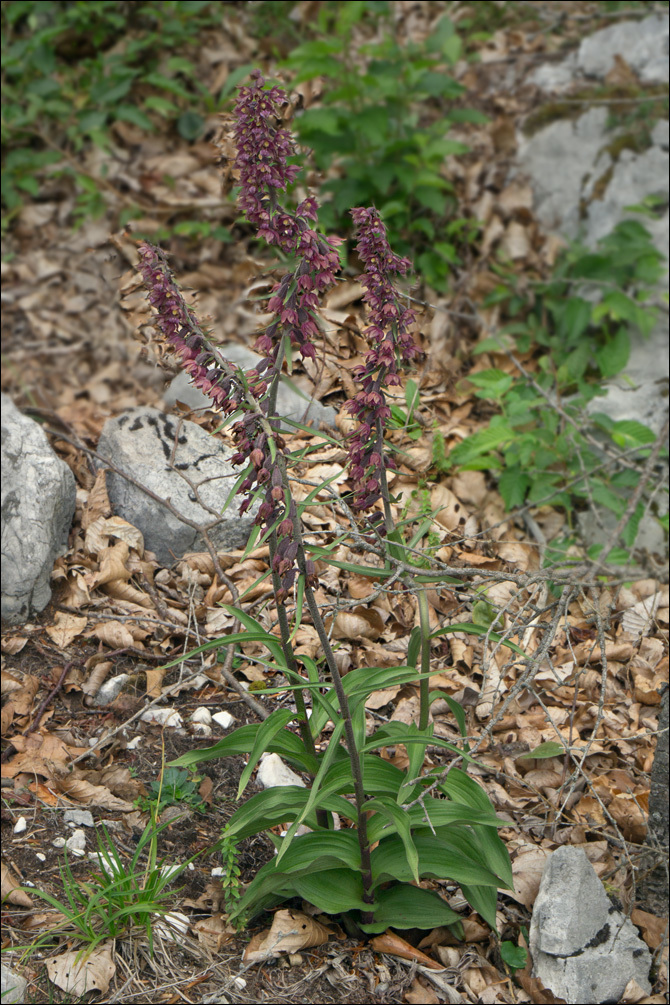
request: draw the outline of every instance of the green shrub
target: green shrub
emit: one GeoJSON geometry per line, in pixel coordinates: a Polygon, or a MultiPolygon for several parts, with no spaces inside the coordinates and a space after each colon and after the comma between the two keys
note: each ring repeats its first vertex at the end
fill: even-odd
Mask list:
{"type": "Polygon", "coordinates": [[[352,53],[352,29],[365,15],[370,5],[358,1],[342,5],[332,30],[295,48],[284,64],[296,72],[292,86],[320,76],[325,81],[320,105],[302,112],[294,121],[300,140],[314,151],[315,166],[329,174],[320,192],[330,198],[321,208],[320,221],[325,229],[349,230],[348,209],[353,205],[374,204],[386,222],[391,241],[400,253],[412,256],[416,268],[430,286],[445,290],[449,270],[459,262],[459,247],[473,240],[479,230],[476,221],[459,217],[453,187],[443,170],[446,156],[467,152],[466,145],[447,137],[454,123],[487,121],[484,116],[474,110],[453,106],[464,95],[464,89],[447,71],[461,57],[461,41],[448,17],[444,16],[431,36],[424,43],[401,46],[389,31],[382,41],[364,45],[352,53]],[[433,121],[427,124],[420,119],[420,112],[427,109],[433,121]]]}

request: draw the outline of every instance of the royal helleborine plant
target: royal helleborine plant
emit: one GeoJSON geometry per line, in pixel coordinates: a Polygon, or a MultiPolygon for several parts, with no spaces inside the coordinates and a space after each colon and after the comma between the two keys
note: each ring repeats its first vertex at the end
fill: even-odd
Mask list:
{"type": "MultiPolygon", "coordinates": [[[[465,770],[471,759],[465,739],[460,748],[436,736],[428,722],[430,701],[439,696],[448,700],[465,738],[465,721],[461,707],[441,692],[429,693],[431,631],[421,577],[402,581],[417,594],[420,624],[411,633],[406,666],[388,668],[360,667],[342,677],[314,591],[319,579],[314,559],[328,554],[304,541],[301,516],[319,489],[298,504],[292,497],[288,473],[291,460],[275,406],[284,361],[294,357],[315,358],[319,296],[335,283],[340,264],[336,240],[315,231],[316,201],[310,196],[291,211],[279,202],[299,170],[287,161],[297,153],[290,134],[278,125],[287,97],[278,87],[267,88],[259,71],[237,96],[235,132],[241,206],[260,234],[294,263],[274,288],[266,308],[273,317],[254,343],[262,361],[246,374],[223,358],[184,300],[159,249],[142,243],[139,267],[155,312],[155,327],[191,377],[224,415],[233,417],[234,464],[245,467],[236,487],[243,513],[256,498],[260,503],[255,521],[268,544],[279,638],[240,608],[229,608],[246,630],[210,642],[198,650],[264,642],[270,664],[287,682],[264,693],[292,691],[295,709],[276,708],[262,724],[241,727],[210,748],[193,751],[172,763],[181,767],[232,755],[249,755],[237,792],[241,797],[262,754],[273,751],[311,779],[309,787],[283,786],[254,794],[232,816],[221,839],[225,860],[233,863],[235,844],[252,835],[267,831],[278,853],[260,870],[239,899],[230,899],[231,919],[239,923],[287,899],[300,896],[328,914],[345,914],[366,932],[381,932],[390,925],[425,928],[459,924],[459,918],[436,889],[435,879],[458,883],[471,906],[495,929],[497,887],[512,887],[509,857],[496,829],[501,825],[486,794],[465,770]],[[375,690],[419,681],[421,706],[419,724],[386,723],[368,735],[364,702],[375,690]],[[305,605],[322,647],[323,661],[295,656],[291,640],[305,605]],[[450,756],[449,769],[423,770],[428,744],[450,756]],[[405,745],[409,764],[402,770],[378,755],[379,749],[405,745]],[[281,839],[272,831],[281,825],[289,827],[281,839]]],[[[390,414],[386,390],[401,384],[401,369],[421,354],[410,333],[414,318],[394,286],[394,276],[408,272],[410,263],[391,252],[382,220],[374,209],[352,209],[370,317],[368,355],[353,376],[361,387],[346,407],[358,423],[347,441],[354,508],[376,542],[387,542],[387,568],[353,567],[382,580],[391,576],[400,545],[391,512],[386,470],[394,466],[384,447],[384,429],[390,414]]]]}

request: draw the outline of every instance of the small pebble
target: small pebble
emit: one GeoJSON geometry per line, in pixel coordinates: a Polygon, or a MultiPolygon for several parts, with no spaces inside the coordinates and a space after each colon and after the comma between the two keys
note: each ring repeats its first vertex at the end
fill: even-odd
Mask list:
{"type": "Polygon", "coordinates": [[[94,827],[95,825],[93,817],[90,811],[84,810],[74,809],[64,811],[64,822],[70,826],[73,827],[77,826],[94,827]]]}
{"type": "Polygon", "coordinates": [[[36,855],[37,859],[41,862],[45,862],[46,860],[46,856],[42,853],[37,851],[36,855]]]}
{"type": "Polygon", "coordinates": [[[224,729],[228,729],[235,721],[235,718],[229,713],[225,711],[221,711],[213,714],[212,719],[220,726],[224,729]]]}
{"type": "Polygon", "coordinates": [[[203,706],[196,708],[190,717],[190,721],[194,723],[200,723],[210,725],[212,721],[212,716],[208,708],[203,706]]]}
{"type": "Polygon", "coordinates": [[[140,717],[141,721],[154,722],[163,726],[168,726],[172,728],[183,726],[183,721],[180,714],[173,709],[167,708],[151,708],[144,712],[140,717]]]}
{"type": "Polygon", "coordinates": [[[17,820],[15,825],[13,829],[14,834],[20,834],[24,832],[27,828],[27,822],[25,816],[20,816],[17,820]]]}

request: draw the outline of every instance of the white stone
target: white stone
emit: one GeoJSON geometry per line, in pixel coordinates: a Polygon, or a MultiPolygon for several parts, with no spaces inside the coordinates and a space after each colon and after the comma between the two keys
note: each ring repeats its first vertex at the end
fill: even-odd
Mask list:
{"type": "Polygon", "coordinates": [[[172,728],[182,727],[183,723],[182,717],[176,710],[168,708],[158,708],[154,707],[146,710],[140,717],[142,721],[155,723],[172,728]]]}
{"type": "Polygon", "coordinates": [[[235,718],[231,714],[226,711],[220,711],[212,715],[212,720],[218,724],[222,729],[227,729],[235,722],[235,718]]]}
{"type": "Polygon", "coordinates": [[[69,853],[78,857],[83,857],[85,853],[86,843],[86,837],[85,832],[81,829],[76,829],[70,837],[64,842],[68,852],[69,853]]]}
{"type": "Polygon", "coordinates": [[[98,690],[93,699],[95,704],[103,706],[107,705],[114,701],[123,688],[130,679],[130,675],[122,673],[105,681],[98,690]]]}
{"type": "Polygon", "coordinates": [[[256,780],[265,788],[292,785],[305,787],[304,781],[290,768],[284,762],[277,753],[266,753],[261,757],[256,780]]]}
{"type": "Polygon", "coordinates": [[[20,816],[17,820],[15,824],[13,829],[13,833],[18,835],[26,831],[27,827],[27,822],[25,816],[20,816]]]}
{"type": "Polygon", "coordinates": [[[212,721],[212,716],[208,708],[203,706],[200,706],[194,710],[190,717],[190,721],[194,723],[200,723],[210,725],[212,721]]]}

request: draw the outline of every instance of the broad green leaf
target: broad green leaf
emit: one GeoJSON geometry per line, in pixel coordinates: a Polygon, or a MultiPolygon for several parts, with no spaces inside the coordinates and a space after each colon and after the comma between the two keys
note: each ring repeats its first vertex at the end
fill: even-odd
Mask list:
{"type": "MultiPolygon", "coordinates": [[[[260,623],[246,612],[231,605],[222,605],[236,618],[245,626],[254,637],[254,641],[263,641],[279,665],[283,667],[286,663],[281,644],[277,636],[271,634],[266,631],[260,623]]],[[[246,633],[241,633],[242,639],[246,633]]]]}
{"type": "Polygon", "coordinates": [[[339,746],[340,738],[344,729],[344,720],[340,719],[336,724],[328,743],[317,773],[313,780],[309,790],[309,796],[304,807],[292,823],[283,841],[278,853],[277,860],[278,865],[285,855],[300,825],[317,805],[321,805],[317,801],[321,784],[335,756],[339,746]]]}
{"type": "Polygon", "coordinates": [[[319,831],[301,835],[291,842],[286,852],[281,859],[275,858],[274,865],[276,870],[287,875],[308,871],[334,868],[343,865],[360,872],[361,866],[361,855],[356,831],[352,829],[345,829],[338,831],[319,831]]]}
{"type": "Polygon", "coordinates": [[[462,892],[468,902],[475,911],[484,919],[494,932],[497,931],[496,922],[497,892],[493,887],[487,886],[479,886],[467,884],[460,884],[462,892]]]}
{"type": "MultiPolygon", "coordinates": [[[[419,856],[419,876],[453,880],[459,883],[497,887],[501,884],[499,879],[480,859],[480,855],[471,853],[465,841],[459,840],[458,826],[451,828],[441,828],[436,836],[430,833],[414,834],[414,842],[419,856]]],[[[403,882],[411,882],[413,873],[408,863],[404,846],[400,838],[394,835],[381,841],[371,854],[372,873],[374,887],[393,879],[403,882]]]]}
{"type": "MultiPolygon", "coordinates": [[[[305,808],[311,790],[297,786],[280,786],[264,790],[252,796],[241,806],[237,809],[226,825],[225,833],[239,841],[252,835],[292,820],[305,808]]],[[[321,799],[320,808],[331,812],[335,812],[346,818],[350,818],[355,811],[351,804],[341,796],[334,794],[321,799]]]]}
{"type": "Polygon", "coordinates": [[[363,887],[361,874],[348,869],[339,868],[308,873],[298,877],[291,877],[293,886],[297,894],[323,912],[331,914],[346,912],[352,910],[370,910],[371,906],[363,901],[363,887]]]}
{"type": "MultiPolygon", "coordinates": [[[[477,809],[446,799],[440,799],[425,796],[422,805],[418,804],[409,810],[403,809],[403,813],[407,816],[414,832],[425,831],[429,820],[431,826],[435,828],[448,826],[454,824],[489,827],[495,829],[505,826],[509,823],[495,815],[492,808],[487,811],[477,809]]],[[[375,814],[368,822],[368,833],[371,844],[395,832],[395,826],[382,816],[375,814]]]]}
{"type": "Polygon", "coordinates": [[[632,446],[643,446],[648,445],[654,442],[656,438],[655,434],[646,426],[636,420],[623,420],[615,422],[610,431],[612,438],[620,447],[624,448],[632,446]]]}
{"type": "MultiPolygon", "coordinates": [[[[237,729],[211,747],[195,749],[184,754],[172,761],[168,762],[169,766],[186,767],[203,762],[225,757],[251,753],[261,724],[251,724],[237,729]]],[[[277,753],[288,761],[302,769],[314,775],[318,769],[318,763],[314,757],[306,751],[301,737],[285,729],[272,738],[266,747],[267,752],[277,753]]]]}
{"type": "Polygon", "coordinates": [[[376,811],[389,819],[395,831],[399,835],[404,847],[408,864],[414,881],[419,884],[418,863],[418,854],[412,837],[410,816],[392,798],[380,796],[366,802],[365,806],[366,812],[376,811]]]}
{"type": "Polygon", "coordinates": [[[374,909],[374,921],[370,924],[363,924],[359,921],[359,925],[365,933],[373,934],[385,931],[389,927],[430,929],[441,926],[460,925],[460,917],[437,893],[404,883],[394,885],[386,889],[376,891],[376,905],[374,909]]]}

